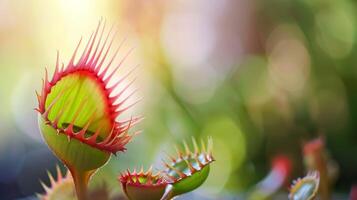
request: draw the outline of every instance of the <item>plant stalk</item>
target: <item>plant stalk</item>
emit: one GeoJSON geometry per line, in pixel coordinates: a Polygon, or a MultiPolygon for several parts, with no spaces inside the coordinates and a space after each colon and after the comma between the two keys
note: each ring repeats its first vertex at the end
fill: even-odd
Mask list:
{"type": "Polygon", "coordinates": [[[88,200],[87,194],[88,188],[88,183],[90,178],[94,171],[84,171],[70,170],[73,178],[76,192],[78,200],[88,200]]]}

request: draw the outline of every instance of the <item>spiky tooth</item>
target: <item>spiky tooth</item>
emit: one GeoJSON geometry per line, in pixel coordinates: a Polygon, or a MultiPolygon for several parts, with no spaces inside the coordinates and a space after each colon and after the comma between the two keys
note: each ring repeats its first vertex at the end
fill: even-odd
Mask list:
{"type": "MultiPolygon", "coordinates": [[[[80,131],[74,134],[77,139],[84,139],[86,131],[86,129],[81,129],[80,131]]],[[[88,126],[89,128],[89,125],[88,126]]]]}
{"type": "Polygon", "coordinates": [[[197,156],[199,153],[199,148],[196,140],[192,135],[192,141],[194,148],[194,154],[197,156]]]}
{"type": "Polygon", "coordinates": [[[166,152],[165,153],[167,157],[168,157],[171,162],[175,163],[176,161],[176,159],[172,156],[166,152]]]}
{"type": "Polygon", "coordinates": [[[118,53],[122,46],[126,40],[126,38],[124,38],[122,42],[119,45],[115,51],[112,57],[107,65],[103,71],[99,74],[99,78],[103,80],[104,80],[104,78],[112,64],[118,53]]]}
{"type": "Polygon", "coordinates": [[[74,131],[74,125],[71,123],[70,123],[67,128],[64,129],[64,133],[65,132],[67,136],[69,141],[70,141],[70,137],[73,135],[74,131]]]}
{"type": "Polygon", "coordinates": [[[180,150],[176,144],[174,147],[178,158],[181,159],[182,159],[183,156],[180,150]]]}
{"type": "Polygon", "coordinates": [[[195,173],[197,171],[187,159],[184,159],[185,162],[188,167],[189,167],[191,174],[195,173]]]}
{"type": "Polygon", "coordinates": [[[208,140],[208,149],[207,154],[210,156],[212,156],[213,146],[213,141],[212,137],[209,137],[208,140]]]}
{"type": "Polygon", "coordinates": [[[64,63],[62,61],[61,72],[62,74],[64,71],[64,63]]]}
{"type": "Polygon", "coordinates": [[[148,173],[146,183],[147,185],[151,185],[153,180],[152,181],[152,177],[150,173],[149,175],[148,173]]]}
{"type": "Polygon", "coordinates": [[[102,148],[109,152],[114,153],[112,154],[116,155],[116,152],[120,151],[125,152],[126,149],[121,142],[117,142],[119,143],[113,145],[107,146],[103,146],[102,148]]]}
{"type": "Polygon", "coordinates": [[[201,170],[205,165],[202,163],[201,163],[199,159],[197,159],[199,158],[195,156],[195,160],[199,166],[201,170]]]}
{"type": "Polygon", "coordinates": [[[57,49],[56,60],[56,64],[54,74],[52,79],[51,82],[55,82],[58,76],[59,72],[59,52],[57,49]]]}
{"type": "Polygon", "coordinates": [[[101,128],[102,130],[102,126],[99,126],[93,135],[87,138],[88,143],[95,144],[98,136],[100,133],[101,128]]]}
{"type": "Polygon", "coordinates": [[[210,162],[216,161],[215,160],[215,159],[212,154],[208,156],[210,157],[209,158],[210,162]]]}
{"type": "Polygon", "coordinates": [[[129,137],[125,137],[121,140],[117,140],[121,142],[119,143],[123,145],[128,143],[132,138],[132,136],[127,136],[129,137]]]}
{"type": "Polygon", "coordinates": [[[55,129],[58,129],[58,124],[60,119],[63,114],[64,109],[61,109],[59,113],[54,120],[52,124],[55,129]]]}
{"type": "Polygon", "coordinates": [[[44,81],[45,85],[45,91],[48,93],[49,92],[51,87],[48,77],[48,70],[46,66],[45,71],[45,77],[44,81]]]}
{"type": "Polygon", "coordinates": [[[210,154],[204,154],[204,156],[206,163],[209,163],[211,160],[210,156],[208,155],[210,154]]]}
{"type": "Polygon", "coordinates": [[[114,69],[108,76],[109,77],[104,78],[106,79],[102,81],[106,84],[108,84],[111,79],[113,76],[122,65],[127,58],[131,53],[133,50],[134,49],[130,49],[124,56],[119,63],[114,69]]]}
{"type": "MultiPolygon", "coordinates": [[[[115,119],[122,113],[134,106],[135,104],[139,103],[139,101],[143,100],[141,99],[140,99],[136,101],[122,109],[118,109],[114,111],[113,112],[112,117],[115,119]]],[[[121,128],[123,127],[118,127],[121,128]]],[[[137,121],[136,123],[138,123],[137,121]]]]}
{"type": "Polygon", "coordinates": [[[49,114],[51,111],[53,107],[58,101],[62,96],[64,93],[64,91],[67,89],[65,89],[61,91],[54,99],[43,114],[42,114],[45,119],[48,119],[49,114]]]}
{"type": "Polygon", "coordinates": [[[138,174],[135,168],[132,174],[131,174],[135,179],[134,178],[134,183],[137,183],[138,178],[138,174]]]}
{"type": "Polygon", "coordinates": [[[106,21],[104,18],[104,22],[103,24],[101,33],[99,37],[99,39],[97,43],[96,47],[91,57],[87,63],[85,64],[88,65],[94,72],[94,66],[92,65],[95,58],[96,58],[98,50],[99,50],[100,44],[102,40],[104,32],[106,25],[106,21]]]}
{"type": "Polygon", "coordinates": [[[43,78],[42,80],[42,84],[41,93],[42,94],[41,99],[41,106],[43,109],[43,113],[45,110],[45,103],[46,97],[44,96],[48,93],[45,91],[45,85],[44,87],[45,83],[43,78]]]}
{"type": "Polygon", "coordinates": [[[115,111],[113,115],[116,119],[121,113],[122,113],[129,109],[138,103],[143,99],[141,98],[137,100],[131,104],[122,109],[118,110],[115,111]]]}
{"type": "Polygon", "coordinates": [[[110,67],[109,63],[99,75],[98,74],[99,79],[103,80],[105,75],[106,75],[110,67]]]}
{"type": "Polygon", "coordinates": [[[104,55],[99,63],[96,67],[95,70],[98,75],[101,70],[104,62],[109,52],[118,32],[118,30],[116,30],[113,35],[111,40],[104,54],[104,55]]]}
{"type": "Polygon", "coordinates": [[[119,68],[121,66],[118,66],[114,69],[113,69],[111,73],[104,79],[105,73],[103,76],[103,81],[106,86],[110,81],[111,79],[112,78],[119,68]]]}
{"type": "Polygon", "coordinates": [[[160,169],[159,171],[156,167],[155,169],[159,172],[156,172],[158,173],[151,175],[156,178],[161,178],[162,177],[160,171],[159,173],[160,169]]]}
{"type": "Polygon", "coordinates": [[[110,143],[104,145],[102,146],[108,149],[116,149],[117,147],[120,148],[118,147],[125,145],[123,144],[127,144],[123,142],[124,141],[118,138],[115,138],[111,140],[110,143]]]}
{"type": "Polygon", "coordinates": [[[89,47],[91,41],[92,41],[94,33],[94,30],[91,34],[91,35],[85,47],[83,52],[75,66],[77,67],[81,67],[82,64],[83,66],[83,62],[84,58],[88,51],[88,47],[89,47]]]}
{"type": "Polygon", "coordinates": [[[63,178],[60,167],[57,165],[56,164],[57,177],[57,181],[60,182],[61,182],[63,178]]]}
{"type": "MultiPolygon", "coordinates": [[[[127,132],[127,130],[128,124],[126,123],[123,124],[121,122],[118,123],[121,124],[123,125],[121,125],[117,127],[116,128],[121,132],[127,132]]],[[[140,123],[143,118],[139,118],[139,119],[134,118],[131,123],[130,127],[132,127],[137,124],[140,123]]],[[[129,123],[129,120],[128,121],[129,123]]]]}
{"type": "MultiPolygon", "coordinates": [[[[98,70],[98,65],[97,67],[98,62],[102,55],[104,49],[106,45],[110,35],[111,34],[114,27],[114,23],[109,30],[109,31],[106,36],[104,43],[103,43],[101,48],[97,56],[96,57],[90,65],[91,65],[94,71],[94,72],[98,73],[100,71],[100,67],[98,70]]],[[[108,51],[108,48],[106,52],[108,53],[109,49],[108,51]]]]}
{"type": "Polygon", "coordinates": [[[120,124],[125,124],[130,122],[134,123],[142,120],[145,118],[142,116],[138,116],[134,117],[131,117],[131,119],[117,122],[120,124]]]}
{"type": "Polygon", "coordinates": [[[125,143],[126,143],[127,138],[123,137],[118,137],[118,132],[117,132],[108,143],[102,145],[105,147],[113,147],[124,144],[125,143]]]}
{"type": "Polygon", "coordinates": [[[106,88],[109,92],[110,93],[121,83],[129,77],[132,73],[138,69],[140,65],[137,65],[134,67],[120,79],[115,83],[111,86],[107,88],[106,88]]]}
{"type": "Polygon", "coordinates": [[[183,145],[186,152],[186,156],[190,157],[191,156],[191,152],[186,141],[183,141],[183,145]]]}
{"type": "Polygon", "coordinates": [[[122,129],[119,130],[122,132],[127,132],[130,128],[132,125],[132,121],[133,123],[132,116],[131,119],[127,126],[126,126],[122,129]]]}
{"type": "Polygon", "coordinates": [[[49,193],[51,190],[48,186],[41,181],[40,182],[41,186],[42,186],[46,193],[49,193]]]}
{"type": "Polygon", "coordinates": [[[73,97],[71,100],[62,107],[54,120],[52,124],[53,124],[55,129],[56,129],[60,128],[58,126],[59,121],[63,115],[64,112],[68,107],[70,104],[71,106],[74,100],[73,97]]]}
{"type": "Polygon", "coordinates": [[[87,52],[81,64],[79,64],[84,66],[82,67],[90,67],[90,65],[86,65],[86,64],[88,61],[90,55],[92,51],[93,45],[95,44],[98,32],[102,22],[102,18],[98,23],[98,25],[95,32],[93,39],[91,42],[91,43],[87,52]]]}
{"type": "Polygon", "coordinates": [[[127,97],[118,103],[112,106],[113,111],[117,110],[120,106],[121,106],[128,100],[136,93],[139,91],[136,89],[134,90],[128,95],[127,96],[127,97]]]}
{"type": "Polygon", "coordinates": [[[142,130],[139,130],[135,131],[133,134],[132,133],[130,137],[133,138],[131,137],[136,136],[142,133],[144,131],[142,130]]]}
{"type": "Polygon", "coordinates": [[[42,98],[42,96],[37,92],[39,91],[35,91],[38,102],[40,102],[42,98]]]}
{"type": "Polygon", "coordinates": [[[201,137],[201,153],[206,153],[207,151],[206,152],[206,147],[205,143],[201,137]]]}
{"type": "Polygon", "coordinates": [[[135,183],[135,182],[132,175],[131,176],[129,169],[128,172],[128,176],[129,180],[131,183],[135,183]]]}
{"type": "Polygon", "coordinates": [[[134,183],[136,184],[140,184],[140,181],[138,175],[136,175],[135,178],[134,183]]]}
{"type": "Polygon", "coordinates": [[[161,161],[166,168],[169,168],[170,164],[165,161],[167,160],[161,159],[161,161]]]}
{"type": "Polygon", "coordinates": [[[122,178],[125,177],[125,172],[123,173],[124,172],[120,172],[120,176],[118,177],[122,178]]]}
{"type": "Polygon", "coordinates": [[[105,138],[106,139],[101,142],[98,144],[106,145],[110,142],[112,141],[113,135],[115,135],[115,131],[114,127],[113,127],[110,132],[110,134],[105,138]]]}
{"type": "Polygon", "coordinates": [[[39,91],[35,91],[36,93],[37,98],[38,102],[38,108],[35,108],[35,110],[41,114],[44,112],[45,108],[44,109],[44,104],[42,103],[42,99],[43,97],[37,92],[39,91]]]}
{"type": "Polygon", "coordinates": [[[126,56],[125,54],[124,56],[119,63],[105,79],[105,80],[102,81],[107,84],[108,84],[111,79],[113,76],[122,65],[127,58],[129,56],[133,49],[131,49],[127,52],[126,56]]]}
{"type": "MultiPolygon", "coordinates": [[[[77,45],[71,58],[68,64],[69,66],[73,66],[74,65],[74,61],[79,48],[83,38],[81,37],[77,45]]],[[[60,71],[63,71],[63,67],[62,70],[60,71]]]]}
{"type": "Polygon", "coordinates": [[[181,178],[185,178],[188,176],[186,174],[172,166],[171,165],[167,165],[168,168],[175,171],[180,177],[181,178]]]}
{"type": "Polygon", "coordinates": [[[96,117],[97,111],[96,109],[91,116],[88,120],[88,121],[82,130],[81,130],[75,135],[79,138],[85,139],[83,138],[85,138],[85,134],[87,131],[89,127],[92,123],[95,117],[96,117]]]}
{"type": "MultiPolygon", "coordinates": [[[[124,92],[128,90],[129,87],[136,81],[136,77],[128,83],[120,92],[113,96],[109,98],[109,101],[113,104],[119,97],[123,95],[124,92]]],[[[121,81],[120,79],[118,82],[108,89],[107,88],[108,93],[112,94],[112,93],[117,86],[118,85],[122,82],[121,81]]]]}
{"type": "Polygon", "coordinates": [[[42,195],[38,193],[37,193],[34,195],[38,198],[36,199],[43,200],[44,200],[44,195],[42,195]]]}
{"type": "Polygon", "coordinates": [[[55,181],[52,175],[48,170],[47,173],[47,174],[50,180],[50,184],[53,185],[55,184],[55,181]]]}
{"type": "Polygon", "coordinates": [[[146,173],[147,174],[152,176],[153,174],[152,175],[153,171],[153,167],[151,164],[150,166],[146,173]]]}
{"type": "Polygon", "coordinates": [[[175,147],[175,148],[178,158],[183,159],[184,155],[183,154],[180,150],[176,144],[175,147]]]}
{"type": "Polygon", "coordinates": [[[144,170],[143,166],[141,166],[139,174],[141,175],[144,174],[144,170]]]}
{"type": "Polygon", "coordinates": [[[87,103],[88,102],[87,99],[84,99],[80,104],[78,109],[76,110],[72,119],[69,126],[72,126],[72,131],[73,129],[73,127],[79,115],[83,109],[84,107],[87,103]]]}

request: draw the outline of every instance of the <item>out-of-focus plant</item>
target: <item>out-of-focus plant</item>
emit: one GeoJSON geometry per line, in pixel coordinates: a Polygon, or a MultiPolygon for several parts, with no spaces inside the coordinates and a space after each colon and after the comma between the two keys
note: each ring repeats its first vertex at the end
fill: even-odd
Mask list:
{"type": "Polygon", "coordinates": [[[291,172],[292,164],[291,165],[291,160],[287,157],[283,155],[280,155],[273,158],[271,170],[267,176],[257,184],[252,193],[250,194],[249,199],[252,200],[259,200],[268,199],[278,192],[279,189],[283,187],[284,184],[287,180],[291,172]]]}
{"type": "MultiPolygon", "coordinates": [[[[67,170],[65,174],[63,174],[58,166],[57,167],[57,175],[56,179],[52,174],[48,172],[48,176],[50,181],[50,185],[47,185],[42,182],[41,183],[42,186],[46,193],[42,194],[38,194],[37,197],[41,200],[77,200],[76,195],[76,193],[73,179],[71,175],[67,170]]],[[[114,198],[110,197],[110,193],[105,183],[103,185],[93,188],[88,191],[88,195],[87,199],[90,200],[114,200],[114,198]]]]}
{"type": "Polygon", "coordinates": [[[303,152],[305,164],[308,171],[313,171],[315,170],[319,172],[320,178],[320,192],[321,198],[326,200],[331,199],[331,188],[333,184],[337,177],[338,170],[337,165],[330,157],[325,147],[325,143],[323,138],[319,137],[304,144],[303,148],[303,152]]]}
{"type": "Polygon", "coordinates": [[[316,199],[318,195],[320,179],[319,173],[318,171],[314,171],[309,173],[303,178],[299,178],[296,180],[294,180],[290,190],[289,199],[292,200],[312,200],[316,199]]]}
{"type": "Polygon", "coordinates": [[[164,200],[171,199],[176,196],[192,191],[202,185],[208,177],[210,169],[210,165],[214,160],[212,153],[212,147],[213,145],[211,137],[208,141],[207,150],[205,143],[201,140],[201,149],[194,138],[193,141],[194,151],[191,151],[186,142],[184,142],[184,151],[181,151],[176,147],[177,157],[169,156],[170,162],[164,162],[165,169],[154,176],[151,169],[146,172],[143,171],[143,169],[139,172],[134,171],[130,173],[129,169],[126,173],[122,173],[119,179],[122,185],[122,187],[125,193],[130,200],[156,200],[160,199],[164,200]]]}
{"type": "Polygon", "coordinates": [[[129,135],[128,131],[140,118],[131,119],[119,122],[116,118],[120,115],[134,104],[124,107],[125,103],[133,93],[124,97],[124,93],[131,84],[125,85],[123,90],[118,93],[113,92],[119,85],[122,86],[127,75],[120,79],[109,85],[114,75],[122,64],[128,54],[110,72],[110,69],[121,45],[116,49],[113,56],[107,61],[108,55],[116,35],[111,36],[112,29],[103,37],[105,26],[100,23],[97,28],[92,34],[79,60],[75,64],[76,54],[81,42],[80,41],[71,59],[66,67],[60,66],[58,53],[55,71],[51,80],[46,73],[41,94],[37,94],[39,104],[37,110],[39,114],[38,122],[43,136],[47,144],[54,153],[68,168],[72,175],[74,182],[78,199],[82,200],[86,198],[87,188],[88,182],[92,175],[109,160],[110,156],[119,152],[125,151],[125,145],[131,140],[133,135],[129,135]],[[124,99],[119,101],[118,98],[124,99]]]}
{"type": "Polygon", "coordinates": [[[47,200],[66,199],[68,200],[75,199],[75,191],[74,186],[73,179],[70,174],[71,173],[67,173],[63,175],[59,167],[57,165],[57,178],[53,178],[55,177],[49,173],[48,172],[48,176],[50,180],[50,185],[48,186],[41,182],[41,186],[42,184],[44,191],[45,189],[45,194],[38,194],[37,197],[41,200],[47,200]]]}

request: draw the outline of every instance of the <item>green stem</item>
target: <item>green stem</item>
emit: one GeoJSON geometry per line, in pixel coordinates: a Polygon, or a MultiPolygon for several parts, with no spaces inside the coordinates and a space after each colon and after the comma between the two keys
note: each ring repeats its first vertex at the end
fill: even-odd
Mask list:
{"type": "Polygon", "coordinates": [[[78,200],[87,200],[87,196],[88,184],[90,178],[93,173],[93,171],[84,171],[70,170],[73,178],[76,191],[77,197],[78,200]]]}

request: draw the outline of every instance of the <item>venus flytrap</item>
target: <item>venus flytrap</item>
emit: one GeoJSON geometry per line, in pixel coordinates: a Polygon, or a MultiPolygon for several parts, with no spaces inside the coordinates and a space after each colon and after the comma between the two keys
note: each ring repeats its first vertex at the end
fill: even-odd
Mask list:
{"type": "Polygon", "coordinates": [[[168,183],[164,178],[161,173],[154,174],[151,167],[147,172],[144,172],[142,168],[138,173],[135,169],[133,172],[128,170],[120,175],[119,180],[121,182],[122,188],[128,199],[133,200],[159,200],[164,195],[166,187],[167,187],[168,183]]]}
{"type": "Polygon", "coordinates": [[[112,154],[125,151],[125,145],[130,142],[133,136],[128,133],[129,129],[141,119],[139,118],[133,118],[123,121],[118,121],[117,118],[134,104],[125,107],[124,103],[134,94],[132,93],[124,97],[124,93],[132,83],[132,81],[122,87],[123,89],[117,93],[114,92],[118,86],[122,86],[126,78],[132,71],[128,73],[122,78],[111,84],[114,75],[120,67],[128,54],[111,70],[114,61],[122,44],[115,50],[113,56],[108,59],[108,54],[111,48],[116,34],[111,37],[111,30],[103,37],[105,26],[100,22],[98,26],[91,36],[82,54],[77,62],[75,61],[81,41],[79,43],[71,59],[66,67],[60,66],[58,53],[55,70],[51,79],[49,79],[47,71],[44,79],[41,94],[37,93],[38,101],[38,106],[37,110],[39,114],[38,121],[41,132],[47,144],[54,153],[68,168],[72,175],[75,184],[77,196],[79,200],[83,200],[87,199],[86,195],[88,182],[91,176],[101,167],[106,164],[112,154]]]}
{"type": "Polygon", "coordinates": [[[312,171],[314,170],[319,171],[320,179],[320,193],[321,199],[327,200],[331,199],[332,193],[331,189],[338,176],[338,166],[336,162],[332,158],[329,153],[325,143],[325,140],[322,136],[304,143],[303,148],[304,163],[307,170],[312,171]]]}
{"type": "Polygon", "coordinates": [[[201,148],[199,148],[197,143],[195,139],[191,139],[194,147],[194,151],[191,151],[186,142],[183,143],[184,151],[181,151],[176,147],[177,157],[170,156],[170,162],[163,162],[166,168],[164,172],[169,180],[170,184],[172,187],[168,189],[164,199],[168,199],[173,197],[179,195],[192,191],[200,186],[204,183],[208,176],[210,171],[210,164],[215,161],[212,154],[213,144],[212,138],[208,138],[207,149],[205,142],[201,139],[201,148]]]}
{"type": "MultiPolygon", "coordinates": [[[[57,165],[57,175],[55,176],[48,172],[48,177],[50,181],[49,185],[44,184],[41,180],[41,184],[44,190],[44,194],[38,194],[37,196],[39,200],[77,200],[76,195],[73,178],[72,178],[70,173],[67,171],[63,174],[57,165]]],[[[88,193],[88,200],[114,200],[118,198],[110,198],[110,192],[106,184],[102,184],[90,189],[88,193]]]]}
{"type": "Polygon", "coordinates": [[[294,180],[290,190],[289,197],[290,200],[313,200],[317,198],[319,188],[320,180],[319,172],[318,171],[314,171],[309,173],[303,178],[299,178],[296,180],[294,180]]]}
{"type": "Polygon", "coordinates": [[[66,172],[68,173],[63,174],[58,166],[57,167],[57,174],[55,179],[54,176],[49,173],[48,174],[49,179],[50,181],[50,185],[47,185],[42,182],[41,183],[42,186],[45,191],[45,194],[38,194],[37,196],[39,200],[55,200],[62,199],[71,200],[75,200],[75,193],[73,179],[70,174],[70,173],[66,172]]]}
{"type": "Polygon", "coordinates": [[[133,172],[128,171],[120,175],[119,179],[122,185],[123,191],[130,200],[142,200],[146,199],[155,200],[164,200],[171,199],[182,194],[190,192],[202,185],[208,177],[210,169],[210,165],[214,160],[212,153],[213,143],[211,137],[208,140],[207,149],[205,142],[201,141],[201,148],[199,148],[195,139],[192,140],[194,151],[191,151],[186,142],[183,143],[184,151],[182,151],[176,148],[177,156],[168,156],[170,161],[164,161],[164,170],[154,175],[153,174],[151,169],[145,173],[141,170],[140,172],[133,171],[133,172]]]}

